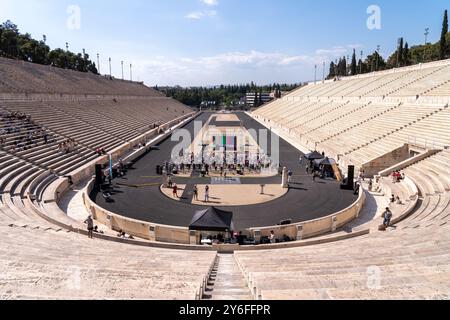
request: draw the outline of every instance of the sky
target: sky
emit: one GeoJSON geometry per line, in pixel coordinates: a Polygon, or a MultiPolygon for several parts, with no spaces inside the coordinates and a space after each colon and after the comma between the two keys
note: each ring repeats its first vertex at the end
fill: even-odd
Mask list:
{"type": "Polygon", "coordinates": [[[51,48],[64,48],[67,41],[71,51],[81,52],[83,47],[95,62],[100,54],[100,70],[102,74],[109,74],[109,56],[112,61],[112,75],[118,78],[122,78],[121,61],[125,63],[124,78],[130,79],[130,64],[132,64],[133,80],[143,81],[150,86],[158,85],[203,86],[254,82],[258,84],[281,83],[297,83],[322,78],[324,61],[327,74],[330,61],[357,52],[372,53],[379,45],[381,54],[386,57],[396,50],[397,39],[403,36],[410,45],[424,43],[424,29],[430,28],[429,41],[438,41],[441,33],[443,11],[450,8],[448,0],[423,0],[419,1],[401,0],[264,0],[130,0],[126,1],[110,0],[0,0],[0,21],[10,20],[17,24],[21,32],[29,32],[34,38],[41,39],[44,34],[51,48]]]}

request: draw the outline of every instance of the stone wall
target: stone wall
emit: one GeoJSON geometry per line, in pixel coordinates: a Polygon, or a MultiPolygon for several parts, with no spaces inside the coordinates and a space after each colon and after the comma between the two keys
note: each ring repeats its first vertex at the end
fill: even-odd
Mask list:
{"type": "Polygon", "coordinates": [[[266,237],[270,235],[271,231],[274,231],[275,235],[279,238],[286,235],[292,239],[300,240],[326,234],[332,232],[350,222],[354,219],[358,217],[365,203],[366,195],[362,187],[361,186],[359,196],[355,203],[354,203],[347,208],[341,211],[329,216],[305,222],[283,226],[275,226],[260,228],[252,228],[248,229],[251,235],[258,239],[261,237],[266,237]]]}
{"type": "Polygon", "coordinates": [[[406,160],[410,158],[410,150],[408,144],[404,144],[404,145],[394,150],[368,162],[363,164],[361,168],[365,171],[365,176],[372,176],[376,175],[380,172],[390,167],[406,160]]]}

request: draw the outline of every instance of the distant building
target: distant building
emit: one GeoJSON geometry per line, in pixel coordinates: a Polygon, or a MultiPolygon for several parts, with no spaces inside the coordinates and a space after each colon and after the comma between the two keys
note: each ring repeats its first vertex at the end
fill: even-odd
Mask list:
{"type": "Polygon", "coordinates": [[[269,102],[273,100],[274,99],[274,95],[275,94],[266,92],[260,93],[256,93],[252,92],[254,93],[247,93],[246,96],[245,100],[246,104],[248,107],[252,107],[256,105],[261,105],[269,102]],[[255,102],[255,99],[259,100],[255,102]]]}

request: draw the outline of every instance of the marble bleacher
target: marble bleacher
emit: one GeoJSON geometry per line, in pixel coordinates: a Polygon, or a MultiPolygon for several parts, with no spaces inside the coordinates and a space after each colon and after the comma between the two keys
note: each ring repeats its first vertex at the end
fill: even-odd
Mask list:
{"type": "Polygon", "coordinates": [[[83,236],[56,229],[40,228],[30,225],[24,227],[17,222],[15,216],[3,222],[5,214],[0,206],[0,231],[3,236],[0,245],[0,296],[4,299],[80,299],[85,300],[124,299],[193,300],[199,298],[201,285],[203,284],[216,255],[212,252],[194,252],[186,250],[168,250],[135,246],[99,240],[91,240],[83,236]],[[183,261],[182,265],[177,261],[183,261]]]}
{"type": "Polygon", "coordinates": [[[385,190],[386,204],[394,212],[393,221],[407,211],[411,211],[407,218],[397,221],[385,232],[374,232],[361,237],[338,242],[307,247],[274,251],[244,251],[234,253],[255,299],[320,299],[375,299],[379,300],[434,299],[450,299],[450,174],[446,167],[450,160],[450,150],[444,150],[436,154],[404,169],[405,176],[415,184],[410,184],[405,181],[394,183],[391,177],[382,178],[381,184],[385,190]],[[402,199],[403,204],[389,204],[388,199],[392,194],[397,195],[402,199]],[[419,201],[410,201],[419,195],[419,201]],[[410,210],[413,205],[417,210],[410,210]]]}
{"type": "Polygon", "coordinates": [[[310,148],[315,145],[332,156],[342,155],[356,165],[361,165],[368,161],[407,143],[424,145],[442,148],[449,145],[450,132],[447,124],[448,116],[448,103],[445,99],[445,86],[450,82],[450,65],[448,60],[438,63],[434,63],[347,78],[341,80],[307,85],[296,90],[282,98],[268,104],[255,111],[254,115],[267,124],[285,131],[294,139],[299,139],[310,148]],[[427,101],[427,96],[441,88],[444,93],[440,102],[427,101]]]}
{"type": "Polygon", "coordinates": [[[0,93],[38,93],[49,94],[100,95],[145,96],[162,97],[160,93],[147,87],[140,83],[113,79],[103,76],[69,70],[62,69],[50,66],[36,64],[4,58],[0,58],[0,93]]]}
{"type": "Polygon", "coordinates": [[[449,299],[450,285],[450,235],[448,226],[442,226],[440,232],[431,232],[426,229],[415,229],[396,231],[386,233],[380,232],[353,239],[308,247],[275,251],[237,252],[235,254],[255,299],[285,299],[289,300],[308,299],[367,299],[390,300],[423,299],[449,299]]]}
{"type": "MultiPolygon", "coordinates": [[[[256,118],[268,126],[272,126],[299,143],[316,143],[317,149],[334,156],[340,154],[358,167],[407,143],[417,150],[437,150],[436,154],[409,165],[402,170],[406,176],[406,180],[395,184],[390,176],[379,179],[383,197],[377,201],[377,206],[389,206],[393,213],[393,225],[384,232],[372,232],[365,236],[333,243],[274,251],[238,251],[235,255],[255,299],[450,299],[450,173],[447,166],[450,161],[450,111],[448,103],[450,77],[449,60],[431,64],[362,76],[352,77],[339,81],[307,85],[255,111],[256,118]],[[328,106],[313,116],[315,111],[309,107],[317,101],[328,102],[328,106]],[[298,113],[294,121],[286,121],[283,105],[290,103],[290,114],[298,113]],[[402,204],[390,203],[389,199],[392,194],[400,197],[402,204]],[[337,103],[343,106],[332,108],[337,103]]],[[[374,217],[376,229],[383,230],[381,217],[374,217]]],[[[368,227],[374,223],[370,222],[358,227],[368,227]]]]}
{"type": "MultiPolygon", "coordinates": [[[[100,76],[0,58],[0,95],[5,94],[0,101],[0,130],[1,134],[0,159],[0,274],[0,299],[199,299],[216,256],[216,252],[192,252],[188,250],[166,250],[101,240],[90,240],[85,236],[61,228],[50,219],[51,213],[45,211],[52,203],[45,205],[43,196],[50,184],[65,175],[69,175],[99,158],[95,150],[100,147],[110,151],[127,144],[153,129],[194,113],[191,109],[139,83],[115,80],[100,76]],[[60,152],[59,144],[73,138],[75,144],[72,150],[60,152]],[[182,266],[174,261],[184,261],[182,266]]],[[[81,230],[87,229],[81,222],[61,216],[61,220],[81,230]]]]}

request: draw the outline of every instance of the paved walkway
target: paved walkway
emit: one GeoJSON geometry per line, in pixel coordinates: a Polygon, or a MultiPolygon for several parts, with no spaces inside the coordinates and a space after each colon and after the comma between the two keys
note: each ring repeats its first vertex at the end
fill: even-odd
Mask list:
{"type": "Polygon", "coordinates": [[[384,195],[374,192],[368,192],[368,181],[366,181],[361,184],[365,190],[366,194],[366,201],[364,206],[358,218],[347,224],[343,229],[347,231],[351,231],[355,232],[363,230],[369,229],[374,232],[378,232],[378,227],[383,223],[381,216],[389,200],[384,195]]]}
{"type": "MultiPolygon", "coordinates": [[[[62,211],[66,213],[68,217],[80,222],[83,223],[86,219],[91,213],[87,210],[84,204],[82,196],[82,191],[86,188],[89,181],[80,184],[72,187],[67,191],[58,204],[62,211]]],[[[98,229],[106,234],[115,236],[116,233],[105,226],[101,224],[97,223],[98,229]]]]}

